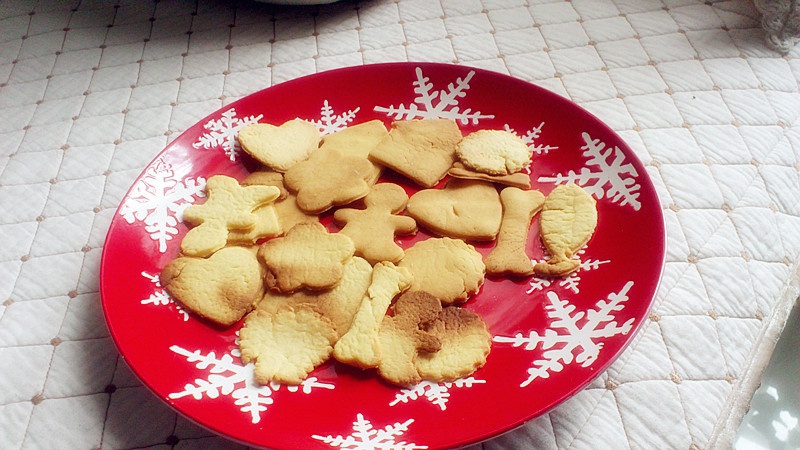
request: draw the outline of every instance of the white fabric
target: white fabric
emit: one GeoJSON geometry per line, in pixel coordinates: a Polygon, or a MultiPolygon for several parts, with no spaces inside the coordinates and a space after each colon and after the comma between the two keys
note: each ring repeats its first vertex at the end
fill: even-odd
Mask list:
{"type": "Polygon", "coordinates": [[[799,289],[800,235],[800,59],[796,48],[784,57],[767,48],[754,5],[742,0],[699,3],[691,0],[415,0],[344,2],[314,8],[278,8],[249,2],[21,0],[0,3],[0,347],[0,448],[127,448],[177,444],[181,448],[237,447],[178,416],[142,387],[120,359],[104,325],[98,291],[98,271],[105,232],[122,196],[149,160],[182,131],[211,112],[254,91],[299,76],[338,67],[388,61],[438,61],[487,68],[531,81],[579,103],[618,131],[643,160],[659,192],[667,222],[668,252],[663,281],[649,320],[620,359],[585,390],[551,412],[477,448],[715,448],[729,445],[799,289]]]}

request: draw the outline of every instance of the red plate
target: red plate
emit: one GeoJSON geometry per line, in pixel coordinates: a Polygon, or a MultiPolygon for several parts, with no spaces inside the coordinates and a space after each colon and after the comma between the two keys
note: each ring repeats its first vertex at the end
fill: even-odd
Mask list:
{"type": "MultiPolygon", "coordinates": [[[[135,374],[159,397],[181,413],[213,431],[249,445],[284,448],[435,448],[464,445],[493,437],[551,409],[588,384],[622,352],[646,318],[662,272],[665,250],[665,234],[660,202],[643,165],[615,133],[591,114],[557,95],[523,81],[492,72],[455,65],[401,63],[346,68],[300,78],[257,92],[217,111],[183,133],[150,164],[127,193],[111,223],[102,258],[101,291],[106,319],[116,344],[135,374]],[[179,309],[157,282],[160,269],[175,256],[186,228],[179,219],[183,209],[200,198],[206,178],[218,173],[242,178],[248,171],[235,137],[239,127],[252,122],[282,123],[295,117],[313,121],[324,134],[371,119],[390,121],[433,117],[454,118],[466,134],[477,129],[510,129],[523,136],[534,152],[531,176],[533,187],[547,194],[558,184],[573,182],[585,187],[598,201],[599,225],[581,257],[581,270],[564,280],[491,278],[465,306],[483,316],[493,336],[492,351],[485,366],[470,377],[451,383],[424,383],[406,391],[382,383],[375,374],[329,363],[315,370],[302,386],[255,386],[250,365],[242,365],[235,341],[239,325],[223,331],[179,309]]],[[[544,258],[535,218],[526,249],[534,260],[544,258]]],[[[415,237],[399,241],[405,246],[430,236],[422,231],[415,237]]],[[[475,246],[485,255],[492,243],[475,246]]]]}

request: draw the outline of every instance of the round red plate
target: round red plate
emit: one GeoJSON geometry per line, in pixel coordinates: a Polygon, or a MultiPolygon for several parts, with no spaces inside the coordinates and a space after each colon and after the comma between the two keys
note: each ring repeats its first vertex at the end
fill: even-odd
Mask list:
{"type": "MultiPolygon", "coordinates": [[[[647,316],[659,282],[665,254],[664,223],[657,195],[642,163],[612,130],[581,108],[555,94],[513,77],[456,65],[399,63],[345,68],[297,79],[254,93],[211,114],[176,139],[147,167],[125,196],[112,221],[102,255],[101,291],[106,320],[120,352],[137,376],[159,397],[185,416],[222,435],[250,445],[277,448],[437,448],[459,446],[483,440],[513,428],[551,409],[591,382],[623,351],[647,316]],[[252,366],[240,363],[235,337],[240,324],[223,331],[181,310],[158,284],[158,273],[176,254],[186,228],[180,220],[182,209],[202,198],[205,180],[216,173],[242,178],[251,166],[235,140],[238,129],[252,121],[279,124],[298,117],[315,123],[324,134],[373,119],[391,121],[437,117],[455,119],[465,134],[478,129],[509,129],[522,136],[533,150],[532,186],[547,195],[557,184],[578,183],[597,199],[599,224],[586,249],[580,253],[581,269],[570,277],[554,280],[491,278],[465,306],[483,316],[493,336],[492,351],[485,366],[467,378],[450,383],[426,383],[404,390],[382,383],[376,375],[330,362],[314,371],[302,386],[253,385],[252,366]]],[[[533,259],[544,259],[535,218],[526,248],[533,259]]],[[[405,246],[430,236],[422,230],[416,237],[399,241],[405,246]]],[[[475,245],[485,255],[493,244],[475,245]]],[[[402,179],[386,174],[395,183],[402,179]]]]}

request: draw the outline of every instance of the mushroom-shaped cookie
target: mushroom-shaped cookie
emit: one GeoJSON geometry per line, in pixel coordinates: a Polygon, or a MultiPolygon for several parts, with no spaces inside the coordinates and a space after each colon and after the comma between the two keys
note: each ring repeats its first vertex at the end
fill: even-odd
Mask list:
{"type": "Polygon", "coordinates": [[[439,314],[442,310],[441,303],[437,298],[424,291],[407,292],[398,298],[393,307],[394,314],[383,319],[380,329],[380,340],[382,356],[378,369],[379,375],[386,381],[401,386],[409,386],[419,383],[422,379],[415,366],[415,362],[419,353],[429,353],[438,351],[441,347],[441,341],[436,337],[425,330],[427,324],[438,318],[439,314]]]}
{"type": "Polygon", "coordinates": [[[522,139],[513,133],[502,130],[478,130],[464,137],[456,147],[457,156],[466,166],[478,172],[494,175],[508,175],[519,172],[530,163],[532,151],[522,139]]]}
{"type": "Polygon", "coordinates": [[[487,326],[479,315],[462,307],[451,306],[443,308],[437,319],[432,322],[428,329],[429,333],[440,340],[441,344],[439,351],[430,353],[421,353],[415,361],[415,365],[422,379],[440,382],[445,381],[452,381],[469,375],[484,365],[491,350],[491,343],[492,337],[487,326]]]}

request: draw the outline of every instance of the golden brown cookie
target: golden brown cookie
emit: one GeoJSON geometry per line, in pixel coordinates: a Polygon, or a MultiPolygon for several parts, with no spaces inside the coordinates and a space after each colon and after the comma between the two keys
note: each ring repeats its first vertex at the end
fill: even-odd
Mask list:
{"type": "Polygon", "coordinates": [[[450,179],[443,189],[428,189],[419,191],[411,196],[407,205],[407,214],[412,217],[422,226],[438,235],[475,241],[486,241],[493,240],[499,231],[502,218],[502,206],[498,192],[492,184],[483,181],[450,179]]]}
{"type": "Polygon", "coordinates": [[[399,297],[393,306],[394,315],[384,317],[379,331],[382,357],[377,369],[380,376],[385,380],[393,384],[407,387],[419,383],[422,379],[416,368],[415,363],[418,354],[438,351],[441,347],[441,340],[425,330],[429,323],[438,318],[442,309],[440,301],[435,297],[423,291],[405,292],[399,297]]]}
{"type": "Polygon", "coordinates": [[[259,185],[270,186],[275,186],[280,190],[280,194],[276,202],[287,197],[288,192],[284,186],[283,181],[283,175],[282,173],[270,170],[259,170],[250,173],[239,183],[243,186],[259,185]]]}
{"type": "Polygon", "coordinates": [[[265,279],[269,287],[283,293],[290,293],[301,288],[316,290],[328,289],[339,283],[344,272],[344,265],[354,254],[353,242],[349,237],[338,234],[329,234],[326,228],[318,223],[303,223],[295,226],[287,232],[285,236],[273,239],[262,244],[258,250],[258,256],[265,264],[267,271],[265,279]]]}
{"type": "Polygon", "coordinates": [[[246,364],[255,363],[254,377],[257,382],[263,385],[273,382],[292,384],[300,384],[313,369],[327,360],[331,353],[337,336],[331,321],[308,305],[297,305],[293,307],[284,307],[274,312],[255,310],[247,316],[239,334],[239,344],[242,360],[246,364]]]}
{"type": "Polygon", "coordinates": [[[296,201],[296,195],[289,192],[284,185],[282,173],[271,171],[256,171],[248,175],[241,183],[243,185],[261,185],[274,186],[280,189],[281,194],[277,200],[272,204],[278,221],[283,232],[287,231],[295,225],[299,223],[319,222],[319,216],[315,214],[309,214],[300,209],[296,201]]]}
{"type": "Polygon", "coordinates": [[[222,175],[216,175],[209,178],[206,185],[207,199],[203,204],[191,205],[183,211],[183,221],[196,226],[188,231],[181,243],[181,250],[184,255],[191,256],[205,257],[224,247],[228,241],[230,229],[245,233],[251,233],[255,227],[259,227],[255,232],[264,237],[280,234],[281,229],[270,203],[277,199],[280,193],[277,188],[270,186],[241,186],[236,179],[222,175]],[[259,215],[253,212],[260,208],[265,208],[259,215]]]}
{"type": "Polygon", "coordinates": [[[379,332],[380,325],[394,297],[408,288],[412,280],[412,276],[408,270],[390,263],[377,263],[373,269],[371,283],[357,310],[349,329],[335,344],[333,354],[334,358],[343,363],[356,367],[364,369],[377,367],[380,363],[382,355],[379,332]]]}
{"type": "Polygon", "coordinates": [[[263,271],[253,251],[242,247],[227,247],[218,251],[206,259],[190,257],[179,257],[169,262],[163,269],[160,275],[160,282],[170,295],[189,310],[205,318],[224,326],[230,326],[238,321],[253,308],[264,292],[263,271]]]}
{"type": "Polygon", "coordinates": [[[419,354],[415,361],[415,365],[420,375],[424,379],[438,382],[451,381],[468,376],[484,365],[491,350],[491,343],[492,337],[486,325],[479,315],[464,308],[453,306],[443,308],[439,316],[428,328],[428,332],[440,340],[441,348],[436,352],[419,354]]]}
{"type": "Polygon", "coordinates": [[[316,126],[308,122],[300,120],[290,120],[278,126],[265,123],[250,124],[243,127],[238,134],[238,140],[245,151],[267,167],[280,172],[285,172],[293,165],[308,158],[318,147],[320,139],[320,133],[316,126]]]}
{"type": "Polygon", "coordinates": [[[513,187],[507,187],[501,191],[500,195],[503,206],[503,217],[496,245],[484,260],[487,269],[487,273],[497,275],[503,274],[525,276],[533,274],[534,266],[530,258],[526,253],[525,248],[532,218],[539,212],[545,200],[544,194],[535,190],[523,190],[513,187]]]}
{"type": "Polygon", "coordinates": [[[300,304],[308,304],[331,320],[337,332],[337,339],[349,329],[355,314],[372,280],[372,265],[361,257],[353,257],[347,261],[341,281],[334,287],[327,290],[312,292],[300,290],[290,294],[282,294],[272,291],[267,291],[262,300],[258,303],[257,308],[273,312],[284,306],[292,306],[300,304]]]}
{"type": "Polygon", "coordinates": [[[340,233],[349,236],[355,244],[356,254],[363,257],[373,264],[382,261],[398,262],[404,255],[403,249],[394,242],[395,235],[407,235],[416,233],[417,229],[416,221],[410,217],[399,215],[406,207],[408,197],[404,189],[398,185],[389,183],[375,184],[364,199],[365,209],[339,209],[334,214],[334,221],[342,227],[340,233]]]}
{"type": "MultiPolygon", "coordinates": [[[[376,119],[356,125],[352,125],[344,129],[323,137],[320,150],[327,150],[332,149],[337,151],[344,155],[356,156],[367,159],[371,151],[388,133],[386,127],[382,121],[376,119]]],[[[369,184],[375,184],[383,171],[383,166],[371,162],[372,166],[371,173],[367,180],[369,184]]]]}
{"type": "Polygon", "coordinates": [[[326,211],[333,206],[344,205],[366,196],[370,188],[369,180],[373,169],[372,164],[366,159],[356,156],[344,155],[335,149],[330,149],[323,152],[314,152],[309,159],[295,165],[286,172],[284,179],[286,187],[292,192],[297,194],[296,202],[304,212],[316,214],[326,211]]]}
{"type": "Polygon", "coordinates": [[[568,275],[580,267],[580,261],[573,258],[574,254],[584,246],[592,236],[597,225],[597,212],[595,199],[578,185],[571,184],[558,186],[546,197],[540,216],[540,233],[542,241],[549,254],[549,258],[546,263],[537,263],[534,268],[535,274],[540,277],[556,277],[568,275]]]}
{"type": "Polygon", "coordinates": [[[478,130],[464,137],[456,147],[456,155],[463,164],[472,170],[493,175],[509,175],[519,172],[530,163],[532,152],[521,138],[510,132],[502,130],[478,130]]]}
{"type": "Polygon", "coordinates": [[[456,159],[455,152],[456,145],[462,138],[460,130],[453,120],[443,119],[429,119],[427,120],[414,120],[393,122],[390,132],[370,153],[370,159],[395,171],[407,177],[423,187],[430,188],[436,185],[445,175],[456,159]]]}
{"type": "Polygon", "coordinates": [[[417,243],[407,250],[404,259],[397,263],[399,267],[408,269],[413,278],[412,291],[426,291],[438,298],[443,305],[458,304],[465,302],[471,295],[477,292],[484,282],[485,268],[481,254],[472,246],[459,239],[443,238],[431,238],[417,243]]]}
{"type": "Polygon", "coordinates": [[[448,172],[451,177],[457,178],[479,180],[515,187],[526,190],[531,188],[531,182],[530,177],[527,173],[519,172],[508,175],[492,175],[472,170],[465,167],[463,163],[456,161],[448,172]]]}

